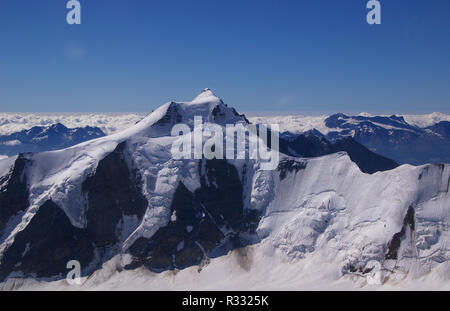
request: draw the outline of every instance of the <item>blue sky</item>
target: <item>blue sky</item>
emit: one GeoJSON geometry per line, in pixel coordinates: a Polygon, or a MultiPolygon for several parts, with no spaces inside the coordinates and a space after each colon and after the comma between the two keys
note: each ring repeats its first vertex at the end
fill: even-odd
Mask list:
{"type": "Polygon", "coordinates": [[[302,112],[312,114],[341,112],[406,113],[420,113],[436,111],[450,113],[450,0],[382,0],[382,25],[369,26],[366,22],[366,0],[296,0],[290,1],[238,0],[80,0],[82,7],[82,25],[66,24],[66,0],[2,0],[0,4],[0,111],[63,112],[150,111],[168,100],[190,100],[205,87],[211,88],[227,103],[241,111],[302,112]]]}

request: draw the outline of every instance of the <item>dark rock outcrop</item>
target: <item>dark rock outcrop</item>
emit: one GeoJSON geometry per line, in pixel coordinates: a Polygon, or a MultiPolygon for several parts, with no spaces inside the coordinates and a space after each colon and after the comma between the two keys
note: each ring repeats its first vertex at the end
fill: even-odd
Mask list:
{"type": "Polygon", "coordinates": [[[87,195],[88,205],[86,214],[87,220],[87,229],[89,238],[95,246],[100,247],[112,246],[119,241],[120,229],[120,224],[123,220],[123,216],[137,216],[140,220],[144,214],[147,207],[148,203],[142,192],[141,183],[141,179],[136,172],[131,172],[126,163],[124,157],[125,142],[118,145],[114,151],[100,161],[96,169],[83,183],[81,191],[87,195]]]}
{"type": "Polygon", "coordinates": [[[286,177],[288,173],[295,171],[296,173],[301,170],[305,169],[307,165],[305,162],[295,161],[297,160],[290,160],[286,159],[281,161],[280,162],[277,168],[280,174],[280,180],[282,180],[286,177]]]}
{"type": "Polygon", "coordinates": [[[177,104],[173,102],[171,102],[169,106],[165,115],[153,125],[156,126],[160,126],[158,127],[168,126],[172,126],[182,121],[182,117],[178,110],[177,104]]]}
{"type": "Polygon", "coordinates": [[[298,157],[307,157],[305,158],[322,156],[342,151],[346,152],[354,163],[357,164],[361,171],[365,173],[372,174],[376,172],[390,170],[398,167],[398,164],[394,161],[377,154],[371,151],[350,137],[343,138],[338,140],[333,143],[330,142],[322,136],[313,132],[305,134],[298,134],[298,135],[286,132],[280,135],[280,151],[288,155],[298,157]]]}
{"type": "Polygon", "coordinates": [[[359,143],[351,137],[347,137],[336,141],[333,145],[333,149],[337,152],[338,151],[345,151],[349,156],[351,160],[357,164],[361,171],[365,173],[372,174],[379,171],[385,171],[393,169],[399,166],[396,162],[383,156],[382,156],[371,151],[364,146],[359,143]]]}
{"type": "Polygon", "coordinates": [[[411,205],[407,211],[407,213],[404,219],[403,224],[401,231],[395,234],[389,244],[387,253],[385,257],[385,259],[389,259],[396,260],[398,259],[398,251],[401,245],[401,241],[405,238],[406,233],[406,229],[409,227],[411,231],[415,231],[415,213],[414,209],[411,205]]]}
{"type": "Polygon", "coordinates": [[[222,233],[214,224],[209,214],[205,213],[201,205],[195,198],[194,194],[187,189],[182,182],[176,191],[171,207],[172,219],[166,226],[159,229],[150,239],[140,238],[131,246],[129,251],[136,259],[144,264],[152,270],[161,270],[173,268],[180,268],[200,263],[204,255],[202,250],[209,251],[217,245],[223,237],[222,233]]]}
{"type": "Polygon", "coordinates": [[[5,227],[6,223],[15,215],[20,212],[25,210],[29,206],[28,197],[29,196],[27,184],[27,178],[24,170],[29,162],[25,155],[21,154],[17,158],[10,173],[0,179],[0,237],[5,227]]]}
{"type": "Polygon", "coordinates": [[[82,267],[87,267],[93,258],[94,247],[90,241],[86,230],[74,227],[64,212],[55,204],[51,201],[46,201],[39,209],[33,217],[27,227],[16,235],[13,243],[6,249],[1,260],[0,269],[0,280],[2,280],[12,272],[16,272],[24,277],[64,277],[68,270],[66,266],[70,260],[78,260],[82,267]]]}
{"type": "Polygon", "coordinates": [[[224,160],[201,160],[199,165],[201,180],[201,187],[193,193],[187,189],[183,183],[179,184],[173,199],[171,207],[172,219],[166,226],[161,228],[149,239],[143,238],[138,239],[128,250],[133,257],[133,263],[126,267],[130,269],[143,264],[152,270],[158,271],[176,268],[182,268],[198,264],[212,253],[220,245],[229,240],[231,248],[243,246],[240,234],[245,232],[251,234],[254,227],[254,223],[259,221],[258,214],[248,211],[244,211],[243,204],[243,189],[241,181],[235,167],[224,160]],[[233,243],[237,238],[241,243],[233,243]]]}

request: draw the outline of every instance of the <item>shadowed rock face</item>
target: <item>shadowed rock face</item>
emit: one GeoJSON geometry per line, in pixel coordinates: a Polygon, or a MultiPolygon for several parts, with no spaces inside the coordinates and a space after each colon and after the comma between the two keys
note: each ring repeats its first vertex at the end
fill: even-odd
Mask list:
{"type": "Polygon", "coordinates": [[[178,110],[176,103],[172,102],[171,103],[168,108],[166,113],[161,119],[156,122],[154,126],[170,126],[181,122],[182,121],[182,117],[178,110]]]}
{"type": "Polygon", "coordinates": [[[7,248],[1,261],[0,270],[0,281],[13,272],[17,272],[21,275],[28,277],[34,276],[39,277],[65,276],[68,271],[66,264],[71,260],[78,260],[83,268],[85,267],[92,261],[94,248],[88,237],[86,229],[79,229],[73,226],[68,218],[62,210],[55,204],[51,201],[47,201],[39,209],[25,229],[17,234],[14,241],[11,246],[7,248]]]}
{"type": "Polygon", "coordinates": [[[228,229],[232,229],[237,231],[242,229],[244,221],[243,216],[243,191],[241,182],[237,171],[235,167],[226,161],[215,160],[204,161],[204,166],[199,165],[201,180],[201,185],[200,189],[196,190],[195,194],[198,199],[211,216],[216,224],[220,227],[224,226],[228,229]]]}
{"type": "Polygon", "coordinates": [[[243,189],[236,168],[223,160],[202,160],[199,165],[201,180],[201,187],[193,193],[188,190],[183,183],[180,183],[176,191],[171,207],[172,217],[168,225],[159,229],[150,239],[142,238],[138,239],[129,249],[130,254],[134,257],[134,262],[125,268],[131,269],[142,264],[153,270],[159,271],[167,269],[180,268],[199,264],[203,258],[207,257],[220,245],[229,238],[232,247],[240,247],[242,243],[233,243],[243,231],[251,234],[253,222],[259,222],[259,217],[253,213],[245,213],[243,207],[243,189]]]}
{"type": "Polygon", "coordinates": [[[100,247],[111,246],[119,242],[120,229],[124,216],[136,216],[141,220],[149,203],[142,194],[141,184],[141,180],[135,172],[131,173],[124,159],[124,153],[125,143],[120,143],[113,152],[100,161],[94,173],[89,176],[83,183],[81,191],[87,195],[88,205],[86,214],[87,220],[87,229],[89,238],[95,246],[100,247]]]}
{"type": "Polygon", "coordinates": [[[280,138],[280,151],[288,155],[295,156],[310,157],[314,157],[326,155],[335,152],[332,147],[332,144],[323,137],[318,135],[308,134],[309,135],[301,134],[281,133],[280,138]]]}
{"type": "Polygon", "coordinates": [[[136,260],[155,270],[161,270],[175,267],[180,268],[200,263],[204,255],[203,250],[208,251],[212,250],[222,240],[224,236],[220,230],[214,224],[211,218],[203,209],[200,203],[190,191],[185,187],[182,182],[177,189],[171,206],[172,220],[164,227],[158,230],[150,239],[140,238],[130,247],[130,253],[138,259],[136,260]]]}
{"type": "Polygon", "coordinates": [[[336,141],[333,145],[333,148],[337,151],[343,151],[347,152],[352,161],[356,163],[362,172],[366,173],[371,174],[381,171],[385,171],[394,169],[399,166],[396,162],[383,156],[382,156],[371,151],[359,143],[351,137],[347,137],[336,141]]]}
{"type": "Polygon", "coordinates": [[[306,135],[302,134],[297,135],[289,133],[282,133],[280,137],[280,151],[288,155],[298,157],[317,157],[342,151],[346,152],[354,163],[357,164],[361,171],[365,173],[372,174],[376,172],[390,170],[398,167],[398,164],[394,161],[377,154],[371,151],[359,143],[351,137],[346,137],[339,139],[332,143],[323,137],[317,130],[306,135]]]}
{"type": "Polygon", "coordinates": [[[306,162],[303,162],[294,160],[290,160],[286,159],[281,161],[280,162],[277,168],[277,169],[280,173],[280,180],[282,180],[286,178],[287,174],[292,172],[295,171],[296,173],[301,170],[305,169],[307,165],[306,162]]]}
{"type": "Polygon", "coordinates": [[[385,259],[390,259],[397,260],[398,258],[398,251],[401,245],[401,241],[405,238],[406,232],[407,227],[409,227],[411,231],[415,231],[415,214],[414,207],[410,206],[404,219],[403,225],[401,231],[395,234],[392,239],[388,247],[388,251],[385,257],[385,259]]]}
{"type": "Polygon", "coordinates": [[[24,171],[26,166],[29,161],[25,157],[24,155],[19,155],[14,164],[13,168],[9,174],[0,179],[0,237],[5,227],[5,226],[9,219],[21,211],[24,211],[29,206],[28,197],[29,196],[26,179],[27,181],[24,171]]]}

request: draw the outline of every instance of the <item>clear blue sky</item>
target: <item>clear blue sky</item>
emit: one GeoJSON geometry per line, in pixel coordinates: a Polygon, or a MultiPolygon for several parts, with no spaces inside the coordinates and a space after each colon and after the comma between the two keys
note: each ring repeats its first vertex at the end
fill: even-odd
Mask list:
{"type": "Polygon", "coordinates": [[[66,20],[66,0],[0,0],[0,111],[30,111],[34,112],[63,111],[149,111],[169,100],[190,100],[205,87],[211,88],[227,103],[242,111],[295,111],[309,113],[358,112],[395,113],[450,112],[450,0],[382,0],[382,25],[370,26],[366,23],[366,0],[277,0],[273,1],[257,0],[82,0],[82,25],[67,25],[66,20]]]}

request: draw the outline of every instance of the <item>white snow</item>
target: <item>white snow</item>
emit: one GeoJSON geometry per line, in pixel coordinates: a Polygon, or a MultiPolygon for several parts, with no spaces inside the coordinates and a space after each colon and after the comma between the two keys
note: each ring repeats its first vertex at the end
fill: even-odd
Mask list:
{"type": "Polygon", "coordinates": [[[0,158],[0,178],[6,175],[10,170],[13,164],[17,157],[9,157],[3,156],[5,157],[0,158]]]}
{"type": "Polygon", "coordinates": [[[12,140],[10,141],[6,141],[1,143],[1,144],[9,146],[14,146],[19,145],[22,143],[18,140],[12,140]]]}
{"type": "Polygon", "coordinates": [[[250,122],[258,124],[279,124],[281,133],[288,131],[292,133],[302,133],[314,129],[316,129],[322,133],[325,134],[333,130],[340,130],[338,129],[330,129],[326,127],[324,121],[329,116],[313,116],[293,115],[288,116],[276,116],[254,117],[250,117],[248,118],[250,122]]]}
{"type": "Polygon", "coordinates": [[[412,125],[422,128],[428,127],[433,125],[442,121],[450,121],[450,115],[445,114],[437,112],[432,112],[434,113],[419,115],[403,115],[405,121],[412,125]]]}
{"type": "Polygon", "coordinates": [[[171,216],[171,221],[174,222],[175,222],[177,218],[176,213],[176,211],[174,211],[171,216]]]}
{"type": "Polygon", "coordinates": [[[282,181],[275,179],[274,199],[268,206],[264,217],[258,229],[261,236],[265,238],[261,244],[268,254],[274,253],[293,261],[302,258],[321,256],[336,264],[336,273],[346,273],[351,265],[364,270],[375,264],[384,268],[378,273],[388,275],[387,271],[391,264],[384,259],[386,247],[395,233],[400,232],[408,207],[412,205],[416,214],[416,231],[410,243],[415,246],[399,251],[404,253],[395,264],[398,271],[392,274],[401,279],[407,276],[415,278],[421,278],[443,261],[448,263],[450,235],[448,225],[450,214],[448,183],[450,176],[450,166],[443,167],[430,165],[421,167],[403,166],[391,171],[369,175],[361,173],[356,165],[350,161],[347,155],[339,154],[308,160],[306,169],[289,175],[282,181]],[[430,231],[439,230],[439,235],[431,233],[430,239],[430,231]]]}
{"type": "Polygon", "coordinates": [[[374,122],[372,121],[371,123],[379,127],[389,130],[399,130],[403,131],[414,132],[414,130],[409,129],[401,127],[392,126],[392,125],[383,124],[378,122],[374,122]]]}

